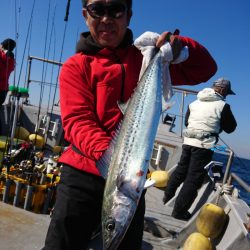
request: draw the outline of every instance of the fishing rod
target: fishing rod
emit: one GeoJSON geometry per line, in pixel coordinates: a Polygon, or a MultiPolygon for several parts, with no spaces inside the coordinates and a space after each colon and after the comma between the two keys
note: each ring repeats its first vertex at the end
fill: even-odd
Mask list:
{"type": "MultiPolygon", "coordinates": [[[[10,143],[9,148],[10,152],[13,146],[13,143],[15,132],[17,122],[17,118],[19,109],[19,102],[22,95],[17,91],[16,90],[18,90],[20,84],[21,74],[22,71],[24,58],[27,45],[28,39],[30,33],[33,16],[35,4],[36,0],[34,0],[31,12],[31,16],[29,22],[26,39],[25,44],[24,52],[22,58],[22,59],[21,65],[17,85],[15,80],[14,82],[14,91],[12,92],[17,92],[17,93],[12,95],[12,102],[10,116],[10,123],[11,125],[7,134],[6,143],[9,139],[9,134],[10,136],[10,143]],[[14,114],[13,111],[13,104],[15,108],[14,109],[14,114]]],[[[18,41],[19,35],[19,26],[17,24],[17,16],[15,13],[15,18],[16,28],[15,26],[16,34],[16,38],[18,41]]],[[[17,8],[16,1],[15,2],[15,12],[17,12],[17,8]]],[[[19,4],[19,15],[20,17],[21,8],[19,4]]],[[[17,48],[15,52],[16,54],[15,58],[17,55],[17,48]]],[[[20,23],[19,21],[18,24],[20,23]]]]}
{"type": "Polygon", "coordinates": [[[27,47],[28,42],[28,38],[30,42],[31,37],[30,34],[31,34],[33,18],[34,11],[36,3],[36,0],[34,0],[33,3],[31,12],[30,17],[29,23],[28,26],[26,38],[25,42],[24,51],[22,56],[20,70],[18,79],[17,86],[18,87],[20,83],[22,70],[23,66],[24,59],[27,47]]]}
{"type": "MultiPolygon", "coordinates": [[[[37,135],[39,129],[40,120],[40,116],[42,104],[43,96],[44,92],[45,82],[47,72],[48,62],[47,64],[45,59],[44,61],[43,59],[42,79],[40,92],[39,107],[37,117],[37,125],[35,133],[37,135]],[[45,62],[46,63],[46,67],[45,64],[45,62]]],[[[51,114],[48,119],[47,117],[46,120],[44,136],[44,140],[45,142],[43,147],[42,149],[43,151],[46,144],[48,136],[49,127],[51,118],[51,114]]],[[[49,53],[51,45],[53,30],[54,32],[54,24],[56,9],[56,4],[55,4],[53,17],[52,22],[52,26],[51,31],[49,45],[48,56],[49,58],[49,53]]],[[[47,25],[46,32],[45,45],[44,54],[44,58],[46,58],[46,54],[45,56],[47,43],[48,28],[50,12],[50,6],[49,4],[48,12],[47,25]]],[[[50,83],[50,88],[48,101],[47,110],[47,114],[49,113],[50,99],[52,89],[52,85],[50,83]]],[[[51,82],[52,82],[53,74],[54,70],[53,69],[54,64],[53,62],[51,78],[51,82]]],[[[53,57],[55,57],[55,42],[54,45],[54,53],[53,57]]],[[[57,82],[55,85],[55,94],[56,92],[57,82]]],[[[53,109],[53,102],[52,104],[52,111],[53,109]]],[[[35,145],[36,143],[36,138],[37,136],[35,138],[35,145]]],[[[60,65],[60,61],[59,64],[57,65],[60,65]]]]}
{"type": "MultiPolygon", "coordinates": [[[[15,19],[14,17],[15,23],[15,36],[16,48],[14,54],[15,52],[15,56],[13,57],[17,58],[18,48],[20,47],[18,46],[19,38],[20,18],[21,10],[20,6],[21,4],[19,0],[18,16],[17,13],[17,0],[15,0],[15,19]]],[[[16,66],[14,70],[14,75],[13,80],[14,78],[14,85],[15,87],[16,71],[16,66]]]]}
{"type": "Polygon", "coordinates": [[[70,7],[71,0],[68,0],[66,10],[66,14],[64,20],[66,23],[68,20],[68,19],[70,7]]]}
{"type": "MultiPolygon", "coordinates": [[[[18,41],[17,30],[17,10],[16,12],[17,6],[17,0],[15,0],[14,3],[15,15],[14,19],[15,35],[16,48],[14,52],[14,58],[18,57],[17,56],[17,50],[18,46],[17,45],[18,41]]],[[[10,138],[11,131],[11,127],[7,127],[9,128],[7,134],[5,141],[4,152],[6,152],[7,151],[9,146],[8,142],[10,138]]],[[[11,105],[10,108],[10,124],[12,124],[13,110],[13,105],[11,105]]],[[[14,67],[13,78],[14,85],[15,85],[16,71],[16,67],[14,67]]],[[[10,16],[9,16],[9,27],[11,24],[12,17],[10,16]]],[[[4,157],[3,157],[0,162],[0,166],[2,166],[4,159],[4,157]]],[[[12,102],[13,104],[15,100],[13,96],[12,98],[12,102]]],[[[6,70],[8,67],[8,61],[7,59],[7,63],[6,70]]],[[[7,76],[7,69],[6,71],[6,78],[7,76]]],[[[9,8],[12,9],[12,6],[9,8]]],[[[11,28],[7,29],[10,30],[11,30],[11,28]]],[[[19,14],[20,16],[20,11],[19,14]]],[[[1,173],[1,169],[0,171],[1,173]]]]}
{"type": "MultiPolygon", "coordinates": [[[[62,44],[61,49],[59,62],[60,64],[62,60],[62,56],[64,48],[66,33],[68,21],[70,6],[71,0],[68,0],[67,2],[65,18],[64,19],[65,24],[64,29],[62,44]]],[[[58,84],[59,75],[60,71],[60,66],[58,69],[56,80],[56,84],[53,99],[51,107],[52,107],[51,110],[49,118],[49,123],[52,117],[54,106],[55,105],[56,91],[58,84]]],[[[48,136],[48,130],[47,128],[46,135],[45,144],[46,144],[48,136]]]]}
{"type": "MultiPolygon", "coordinates": [[[[47,112],[45,113],[49,114],[50,103],[52,92],[52,85],[53,79],[55,62],[54,64],[53,62],[51,72],[51,76],[50,80],[51,84],[49,86],[49,93],[47,107],[47,112]]],[[[49,129],[49,127],[51,119],[51,115],[50,114],[48,121],[47,120],[45,131],[46,131],[45,136],[45,145],[47,142],[48,135],[49,129]]],[[[55,28],[55,21],[54,23],[55,18],[56,8],[54,8],[54,15],[52,27],[51,29],[50,44],[51,46],[52,39],[52,35],[55,28]]],[[[55,60],[55,55],[56,41],[56,37],[54,37],[54,44],[53,57],[52,57],[54,62],[55,60]]],[[[57,85],[55,84],[54,94],[55,93],[57,92],[57,85]]],[[[59,67],[61,66],[61,63],[58,63],[59,67]]],[[[52,106],[51,111],[53,108],[53,104],[52,102],[52,106]]]]}
{"type": "MultiPolygon", "coordinates": [[[[49,58],[49,55],[51,50],[52,38],[54,33],[55,35],[56,30],[55,29],[55,17],[57,5],[57,3],[55,3],[53,16],[52,21],[51,31],[50,35],[49,46],[48,51],[47,58],[49,58]]],[[[51,63],[52,62],[51,77],[50,83],[54,82],[52,81],[54,72],[54,66],[56,65],[55,60],[55,56],[56,40],[56,36],[54,36],[54,41],[52,61],[50,60],[43,60],[43,62],[46,62],[46,61],[51,63]]],[[[49,90],[49,94],[47,108],[47,113],[49,113],[50,102],[50,98],[52,91],[52,85],[51,83],[49,90]]],[[[47,62],[45,72],[47,73],[48,65],[48,63],[47,62]]],[[[56,64],[59,65],[61,64],[56,64]]],[[[46,75],[45,78],[46,80],[46,75]]]]}

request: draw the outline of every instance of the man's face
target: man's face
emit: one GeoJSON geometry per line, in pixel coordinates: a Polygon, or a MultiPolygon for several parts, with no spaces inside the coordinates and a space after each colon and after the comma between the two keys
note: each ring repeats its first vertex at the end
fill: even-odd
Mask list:
{"type": "Polygon", "coordinates": [[[126,0],[89,0],[86,9],[84,8],[82,13],[86,21],[86,23],[93,38],[97,43],[103,47],[116,48],[120,44],[123,39],[132,14],[131,10],[128,11],[126,5],[126,0]]]}
{"type": "Polygon", "coordinates": [[[228,89],[224,87],[217,86],[213,88],[215,89],[214,90],[218,93],[224,97],[226,97],[228,94],[228,89]]]}

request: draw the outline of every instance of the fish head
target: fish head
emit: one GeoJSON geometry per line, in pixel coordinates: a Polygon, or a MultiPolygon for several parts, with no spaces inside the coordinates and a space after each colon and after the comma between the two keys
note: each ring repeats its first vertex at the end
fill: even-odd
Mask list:
{"type": "Polygon", "coordinates": [[[103,219],[102,223],[103,237],[103,245],[104,249],[116,249],[119,245],[122,240],[131,221],[133,217],[136,207],[134,203],[130,198],[123,195],[117,195],[119,196],[115,197],[115,201],[111,209],[105,210],[105,208],[103,208],[103,219]]]}

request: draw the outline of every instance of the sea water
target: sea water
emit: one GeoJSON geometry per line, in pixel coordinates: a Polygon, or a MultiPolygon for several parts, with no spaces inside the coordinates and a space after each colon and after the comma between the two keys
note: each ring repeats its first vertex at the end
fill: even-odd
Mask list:
{"type": "MultiPolygon", "coordinates": [[[[231,172],[236,174],[239,177],[246,183],[250,186],[250,159],[246,159],[235,156],[234,157],[231,168],[231,172]]],[[[233,181],[233,185],[238,188],[240,192],[239,191],[240,198],[242,198],[250,207],[250,194],[235,181],[233,181]]],[[[224,154],[216,153],[214,153],[214,160],[218,161],[223,162],[226,167],[228,156],[224,154]]]]}

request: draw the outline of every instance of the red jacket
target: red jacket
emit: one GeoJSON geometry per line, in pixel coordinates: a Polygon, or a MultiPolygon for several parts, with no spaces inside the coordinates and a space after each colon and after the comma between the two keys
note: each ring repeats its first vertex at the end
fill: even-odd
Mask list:
{"type": "MultiPolygon", "coordinates": [[[[137,84],[142,61],[142,56],[139,50],[131,44],[131,38],[122,43],[120,47],[114,50],[100,48],[94,44],[88,33],[84,33],[80,45],[79,52],[67,60],[63,66],[60,75],[60,101],[62,122],[65,134],[65,138],[71,145],[65,150],[60,158],[60,162],[65,163],[79,169],[96,175],[100,175],[95,163],[107,148],[114,132],[122,116],[117,104],[118,101],[127,101],[130,97],[137,84]],[[78,150],[72,149],[73,144],[78,150]]],[[[179,64],[171,65],[170,69],[172,82],[173,85],[194,85],[208,80],[215,74],[217,67],[215,62],[207,50],[202,46],[190,38],[180,37],[184,45],[189,46],[189,58],[184,62],[179,64]]]]}
{"type": "Polygon", "coordinates": [[[8,52],[7,54],[2,50],[0,48],[0,91],[4,91],[8,90],[9,83],[8,85],[8,83],[9,77],[11,73],[14,69],[15,63],[15,61],[13,57],[8,55],[8,52]]]}

